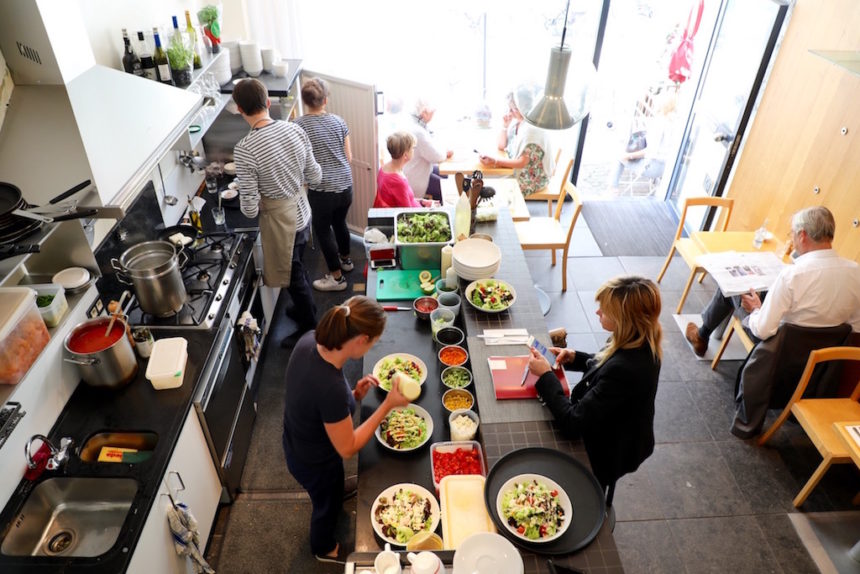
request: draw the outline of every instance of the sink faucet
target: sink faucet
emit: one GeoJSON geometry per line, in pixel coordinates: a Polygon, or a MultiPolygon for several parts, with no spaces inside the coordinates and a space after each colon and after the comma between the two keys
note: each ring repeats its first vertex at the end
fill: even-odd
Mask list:
{"type": "Polygon", "coordinates": [[[40,434],[36,434],[29,439],[25,448],[25,452],[28,468],[32,470],[36,469],[38,464],[34,459],[31,449],[34,441],[38,439],[42,441],[50,450],[51,455],[46,464],[47,470],[54,470],[64,465],[69,459],[74,443],[73,439],[66,437],[61,438],[59,450],[52,444],[46,436],[40,434]]]}

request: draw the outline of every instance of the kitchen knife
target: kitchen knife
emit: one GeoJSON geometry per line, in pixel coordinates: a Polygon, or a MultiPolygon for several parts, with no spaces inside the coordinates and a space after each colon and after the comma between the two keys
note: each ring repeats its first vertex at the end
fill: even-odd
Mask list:
{"type": "Polygon", "coordinates": [[[382,310],[389,311],[410,311],[413,309],[410,307],[402,307],[391,305],[384,305],[382,310]]]}

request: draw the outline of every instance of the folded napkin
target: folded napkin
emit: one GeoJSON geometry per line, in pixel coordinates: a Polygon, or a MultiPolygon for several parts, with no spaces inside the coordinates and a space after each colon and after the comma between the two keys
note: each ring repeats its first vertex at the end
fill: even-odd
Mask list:
{"type": "Polygon", "coordinates": [[[178,503],[169,507],[167,514],[169,526],[173,535],[175,552],[181,556],[188,556],[191,560],[195,574],[214,574],[215,572],[208,564],[199,550],[199,535],[197,522],[193,515],[184,503],[178,503]]]}

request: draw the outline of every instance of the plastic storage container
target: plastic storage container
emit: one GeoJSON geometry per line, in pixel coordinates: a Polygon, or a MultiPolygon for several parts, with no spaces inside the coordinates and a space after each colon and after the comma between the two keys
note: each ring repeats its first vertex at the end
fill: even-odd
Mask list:
{"type": "Polygon", "coordinates": [[[481,532],[497,532],[484,503],[484,497],[485,477],[477,475],[452,475],[444,477],[439,488],[440,510],[444,550],[456,550],[464,540],[474,534],[481,532]]]}
{"type": "Polygon", "coordinates": [[[433,443],[430,448],[431,456],[431,472],[433,476],[434,486],[437,493],[439,492],[440,482],[444,476],[437,477],[437,472],[436,465],[437,459],[436,452],[447,454],[453,453],[462,448],[468,452],[475,452],[480,465],[480,476],[486,476],[487,472],[482,449],[479,442],[472,440],[470,441],[449,441],[433,443]]]}
{"type": "MultiPolygon", "coordinates": [[[[395,218],[395,243],[400,259],[400,265],[402,269],[441,269],[442,251],[443,246],[450,244],[452,240],[440,242],[414,243],[401,241],[397,233],[397,222],[409,214],[422,211],[415,209],[398,213],[395,218]]],[[[451,224],[450,215],[447,211],[435,210],[431,213],[444,215],[448,221],[449,228],[453,238],[453,228],[451,224]]]]}
{"type": "Polygon", "coordinates": [[[26,287],[11,287],[9,288],[0,288],[0,384],[14,385],[20,381],[37,358],[50,339],[50,335],[36,304],[36,291],[26,287]]]}
{"type": "Polygon", "coordinates": [[[40,284],[28,286],[36,291],[37,307],[47,327],[56,327],[69,308],[65,295],[65,290],[63,286],[58,284],[40,284]],[[47,305],[42,307],[38,306],[38,298],[41,296],[53,296],[53,300],[47,305]]]}
{"type": "Polygon", "coordinates": [[[187,339],[180,337],[158,339],[153,345],[146,372],[146,377],[152,384],[154,388],[158,390],[175,388],[183,385],[184,371],[187,359],[187,339]]]}

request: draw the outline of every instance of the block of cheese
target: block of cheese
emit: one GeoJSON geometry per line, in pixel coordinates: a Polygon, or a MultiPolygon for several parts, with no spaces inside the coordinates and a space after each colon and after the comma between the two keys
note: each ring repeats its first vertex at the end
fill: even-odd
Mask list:
{"type": "Polygon", "coordinates": [[[455,550],[459,547],[460,543],[473,534],[481,532],[496,532],[496,528],[487,512],[484,500],[484,493],[485,477],[478,475],[450,475],[442,478],[439,489],[440,506],[444,549],[449,550],[455,550]]]}

